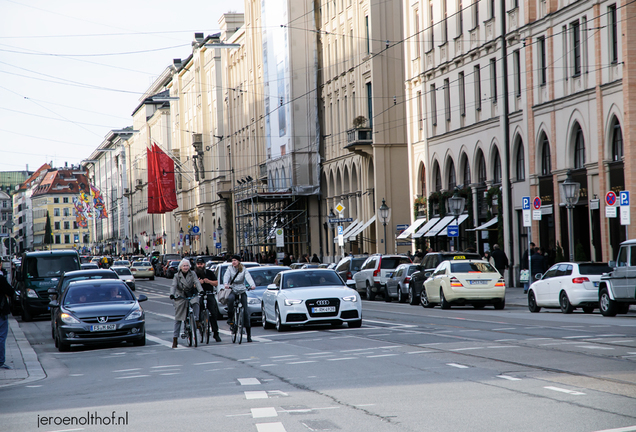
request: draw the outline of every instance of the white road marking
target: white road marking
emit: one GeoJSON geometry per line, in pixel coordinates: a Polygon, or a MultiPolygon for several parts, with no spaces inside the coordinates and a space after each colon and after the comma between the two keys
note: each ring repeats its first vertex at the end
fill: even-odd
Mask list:
{"type": "Polygon", "coordinates": [[[257,432],[286,432],[286,430],[281,422],[277,422],[273,423],[260,423],[256,424],[257,430],[257,432]]]}
{"type": "Polygon", "coordinates": [[[256,378],[238,378],[239,383],[242,385],[259,385],[261,384],[259,380],[256,378]]]}
{"type": "Polygon", "coordinates": [[[141,368],[134,368],[130,369],[119,370],[111,371],[114,373],[129,372],[141,370],[141,368]]]}
{"type": "Polygon", "coordinates": [[[588,345],[585,345],[581,346],[576,346],[579,348],[589,349],[608,350],[614,350],[614,348],[612,347],[603,347],[588,345]]]}
{"type": "Polygon", "coordinates": [[[519,381],[522,379],[504,375],[499,375],[496,377],[512,381],[519,381]]]}
{"type": "Polygon", "coordinates": [[[69,374],[70,377],[79,377],[84,376],[84,374],[69,374]]]}
{"type": "Polygon", "coordinates": [[[297,355],[284,355],[280,356],[275,356],[269,357],[272,359],[286,358],[291,357],[297,357],[297,355]]]}
{"type": "Polygon", "coordinates": [[[446,365],[450,366],[463,369],[468,368],[470,367],[468,366],[463,365],[454,363],[449,363],[446,365]]]}
{"type": "Polygon", "coordinates": [[[264,367],[276,366],[276,364],[264,364],[259,366],[264,367]]]}
{"type": "Polygon", "coordinates": [[[399,354],[383,354],[381,355],[377,355],[367,356],[367,358],[374,358],[383,357],[396,356],[399,354]]]}
{"type": "Polygon", "coordinates": [[[546,386],[545,389],[547,389],[572,395],[585,395],[585,393],[575,391],[561,388],[557,387],[550,386],[546,386]]]}
{"type": "Polygon", "coordinates": [[[376,404],[357,404],[359,405],[355,405],[353,406],[360,407],[373,406],[376,404]]]}
{"type": "Polygon", "coordinates": [[[346,360],[357,359],[357,357],[343,357],[345,358],[341,358],[327,359],[327,361],[337,361],[346,360]]]}
{"type": "Polygon", "coordinates": [[[314,353],[307,353],[304,355],[310,356],[314,356],[323,355],[332,354],[332,352],[318,352],[314,353]]]}
{"type": "Polygon", "coordinates": [[[366,336],[368,337],[372,337],[387,336],[391,334],[388,333],[385,333],[381,334],[372,334],[366,336]]]}
{"type": "Polygon", "coordinates": [[[318,361],[312,360],[305,360],[307,361],[303,361],[289,362],[285,364],[291,365],[295,364],[299,364],[314,363],[318,361]]]}
{"type": "Polygon", "coordinates": [[[450,349],[450,351],[460,351],[473,350],[477,350],[485,348],[483,347],[467,347],[469,348],[464,348],[450,349]]]}
{"type": "Polygon", "coordinates": [[[510,330],[514,330],[517,328],[498,328],[496,329],[492,329],[492,331],[497,331],[510,330]]]}
{"type": "Polygon", "coordinates": [[[273,390],[275,391],[269,391],[267,392],[270,397],[273,396],[280,396],[287,397],[288,395],[287,393],[277,390],[273,390]]]}
{"type": "Polygon", "coordinates": [[[125,376],[117,377],[114,379],[126,379],[135,378],[148,377],[151,375],[131,375],[129,376],[125,376]]]}
{"type": "Polygon", "coordinates": [[[173,372],[171,373],[162,373],[159,375],[163,376],[167,376],[180,374],[180,372],[173,372]]]}
{"type": "Polygon", "coordinates": [[[496,340],[493,342],[506,342],[513,341],[517,341],[520,339],[499,339],[501,340],[496,340]]]}
{"type": "Polygon", "coordinates": [[[266,391],[246,391],[244,392],[246,400],[257,399],[267,399],[268,395],[266,391]]]}
{"type": "Polygon", "coordinates": [[[278,415],[275,408],[273,407],[266,407],[262,408],[251,408],[252,418],[256,418],[277,417],[278,415]]]}
{"type": "Polygon", "coordinates": [[[636,431],[636,425],[632,426],[630,426],[621,428],[609,429],[597,431],[595,432],[631,432],[636,431]]]}
{"type": "Polygon", "coordinates": [[[518,346],[514,346],[509,345],[505,346],[488,346],[485,348],[492,349],[509,348],[519,348],[518,346]]]}
{"type": "Polygon", "coordinates": [[[553,340],[553,338],[528,338],[524,340],[530,341],[547,340],[553,340]]]}
{"type": "Polygon", "coordinates": [[[241,362],[245,362],[254,361],[258,360],[258,358],[249,358],[245,359],[238,359],[237,361],[241,362]]]}
{"type": "Polygon", "coordinates": [[[38,388],[43,386],[41,385],[29,385],[25,387],[29,388],[38,388]]]}
{"type": "Polygon", "coordinates": [[[431,353],[435,351],[414,351],[412,352],[408,352],[405,354],[414,354],[431,353]]]}
{"type": "Polygon", "coordinates": [[[563,337],[563,339],[576,339],[591,338],[595,336],[593,335],[583,335],[579,336],[571,336],[563,337]]]}
{"type": "Polygon", "coordinates": [[[171,368],[182,367],[182,365],[181,365],[163,365],[159,366],[152,366],[151,369],[171,368]]]}
{"type": "Polygon", "coordinates": [[[199,365],[216,364],[221,363],[221,361],[212,361],[208,362],[204,362],[192,364],[195,365],[199,365]]]}
{"type": "Polygon", "coordinates": [[[172,346],[173,345],[169,342],[157,337],[150,335],[146,333],[146,339],[164,346],[171,348],[172,346]]]}

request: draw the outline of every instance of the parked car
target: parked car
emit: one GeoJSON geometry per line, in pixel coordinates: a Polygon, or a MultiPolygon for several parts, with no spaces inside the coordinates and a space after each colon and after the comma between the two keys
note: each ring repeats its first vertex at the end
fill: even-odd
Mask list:
{"type": "Polygon", "coordinates": [[[335,269],[336,271],[349,287],[355,289],[355,282],[353,277],[360,269],[368,257],[363,255],[359,256],[350,255],[341,259],[337,264],[335,269]]]}
{"type": "Polygon", "coordinates": [[[360,296],[356,291],[346,286],[335,271],[326,269],[310,269],[306,270],[291,270],[279,272],[262,296],[262,324],[265,329],[274,327],[280,332],[291,326],[297,326],[315,324],[324,324],[340,325],[346,322],[350,328],[360,327],[362,323],[362,310],[360,296]]]}
{"type": "Polygon", "coordinates": [[[124,282],[120,280],[86,280],[72,282],[59,301],[51,301],[56,312],[53,321],[54,328],[55,344],[60,352],[69,351],[72,344],[100,344],[116,342],[131,342],[136,346],[144,346],[146,341],[144,312],[139,303],[147,300],[146,295],[140,295],[138,299],[124,282]]]}
{"type": "Polygon", "coordinates": [[[130,268],[131,271],[136,278],[149,278],[149,280],[154,280],[155,276],[154,268],[149,261],[135,261],[130,268]]]}
{"type": "Polygon", "coordinates": [[[412,274],[409,284],[408,301],[412,306],[420,303],[420,295],[424,283],[435,270],[441,262],[456,259],[473,259],[478,260],[482,258],[478,253],[470,252],[428,252],[420,265],[420,269],[412,274]]]}
{"type": "Polygon", "coordinates": [[[165,272],[166,277],[170,279],[174,278],[174,276],[178,270],[178,265],[179,267],[180,260],[173,260],[168,262],[165,272]]]}
{"type": "Polygon", "coordinates": [[[505,283],[503,277],[491,264],[484,260],[464,260],[454,259],[442,262],[424,283],[424,288],[421,292],[421,303],[424,308],[432,308],[438,303],[442,309],[448,309],[453,305],[461,305],[470,304],[476,309],[480,309],[489,304],[493,305],[495,309],[500,310],[505,308],[505,283]]]}
{"type": "Polygon", "coordinates": [[[401,303],[406,302],[408,298],[409,286],[412,274],[419,270],[420,266],[415,264],[402,264],[397,267],[386,283],[387,292],[390,297],[395,298],[401,303]]]}
{"type": "Polygon", "coordinates": [[[124,281],[131,289],[131,290],[135,291],[135,280],[134,276],[129,268],[125,266],[113,266],[110,270],[116,273],[120,279],[124,281]]]}
{"type": "Polygon", "coordinates": [[[113,262],[113,266],[122,267],[122,266],[126,267],[130,267],[131,266],[131,262],[128,260],[117,260],[113,262]]]}
{"type": "Polygon", "coordinates": [[[617,314],[626,314],[629,310],[630,305],[636,304],[636,262],[636,240],[628,240],[621,243],[616,261],[608,263],[613,270],[600,278],[598,295],[599,301],[599,309],[604,316],[614,316],[617,314]]]}
{"type": "Polygon", "coordinates": [[[374,300],[377,294],[384,295],[385,301],[390,302],[391,298],[386,291],[386,282],[390,274],[401,264],[412,264],[411,260],[407,257],[402,255],[388,255],[376,254],[368,257],[358,272],[353,276],[355,283],[355,287],[358,292],[365,293],[368,300],[374,300]]]}
{"type": "Polygon", "coordinates": [[[99,267],[97,264],[91,263],[81,263],[80,266],[82,270],[88,270],[99,269],[99,267]]]}

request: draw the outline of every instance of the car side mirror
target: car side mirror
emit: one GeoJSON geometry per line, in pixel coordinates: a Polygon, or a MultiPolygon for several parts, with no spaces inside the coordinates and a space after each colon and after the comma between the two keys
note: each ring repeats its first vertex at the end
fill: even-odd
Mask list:
{"type": "Polygon", "coordinates": [[[49,307],[50,307],[54,308],[59,306],[59,302],[58,304],[57,300],[52,300],[51,302],[50,300],[49,307]]]}
{"type": "Polygon", "coordinates": [[[267,286],[267,289],[270,290],[277,290],[278,288],[279,287],[275,284],[271,284],[267,286]]]}
{"type": "Polygon", "coordinates": [[[541,273],[537,273],[534,275],[534,279],[536,280],[540,280],[542,278],[543,274],[541,273]]]}
{"type": "Polygon", "coordinates": [[[137,301],[139,302],[143,302],[148,300],[148,297],[146,295],[142,294],[141,294],[137,297],[137,301]]]}
{"type": "Polygon", "coordinates": [[[612,268],[616,268],[616,261],[609,261],[608,264],[608,266],[612,268]]]}

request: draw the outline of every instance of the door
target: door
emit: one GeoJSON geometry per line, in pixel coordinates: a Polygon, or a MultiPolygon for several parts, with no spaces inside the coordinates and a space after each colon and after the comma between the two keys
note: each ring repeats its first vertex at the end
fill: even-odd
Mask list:
{"type": "Polygon", "coordinates": [[[614,295],[618,298],[623,298],[627,288],[628,265],[630,262],[629,258],[630,246],[622,246],[619,251],[616,263],[616,269],[611,274],[611,283],[614,295]]]}

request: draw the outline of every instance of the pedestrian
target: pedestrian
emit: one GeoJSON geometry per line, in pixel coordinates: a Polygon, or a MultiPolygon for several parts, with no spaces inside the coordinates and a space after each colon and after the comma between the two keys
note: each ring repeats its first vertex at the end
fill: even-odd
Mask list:
{"type": "Polygon", "coordinates": [[[545,257],[540,253],[540,248],[535,247],[533,251],[533,255],[531,257],[531,267],[532,273],[531,277],[535,277],[533,276],[538,273],[544,274],[547,269],[545,257]]]}
{"type": "MultiPolygon", "coordinates": [[[[181,325],[181,322],[185,320],[188,312],[188,306],[185,298],[194,296],[197,292],[202,293],[204,292],[198,279],[195,272],[191,271],[191,265],[189,259],[185,258],[179,264],[179,271],[175,274],[170,291],[170,299],[174,301],[175,313],[175,321],[173,331],[173,343],[172,348],[177,348],[181,325]]],[[[190,301],[198,328],[199,304],[197,298],[192,298],[190,301]]],[[[191,330],[196,331],[196,329],[191,330]]]]}
{"type": "MultiPolygon", "coordinates": [[[[529,253],[528,251],[534,251],[535,246],[535,242],[530,242],[530,249],[525,251],[522,257],[521,262],[521,270],[529,270],[528,266],[529,260],[529,253]]],[[[527,293],[530,283],[531,277],[529,277],[527,281],[523,283],[524,287],[524,293],[527,293]]],[[[535,271],[534,267],[533,269],[532,267],[531,271],[535,271]]],[[[530,257],[532,256],[532,252],[530,252],[530,257]]]]}
{"type": "MultiPolygon", "coordinates": [[[[205,260],[202,258],[198,258],[197,261],[195,271],[202,287],[205,292],[207,299],[207,308],[210,313],[210,322],[212,329],[214,338],[216,342],[221,342],[221,339],[219,335],[219,329],[217,319],[217,315],[218,309],[216,297],[216,288],[218,285],[218,280],[214,272],[213,272],[205,268],[205,260]]],[[[203,298],[201,298],[200,307],[203,307],[203,298]]]]}
{"type": "Polygon", "coordinates": [[[286,254],[285,252],[284,257],[282,260],[282,265],[285,266],[290,266],[292,262],[290,255],[287,252],[286,254]]]}
{"type": "Polygon", "coordinates": [[[312,258],[311,261],[313,263],[321,263],[321,262],[316,253],[314,253],[312,258]]]}
{"type": "Polygon", "coordinates": [[[255,290],[255,284],[250,274],[241,263],[241,258],[238,254],[232,257],[232,265],[226,270],[223,281],[225,288],[232,290],[227,299],[228,311],[228,319],[227,323],[232,327],[235,323],[233,322],[234,312],[234,300],[238,297],[243,306],[244,316],[244,324],[247,334],[247,342],[252,342],[251,335],[251,328],[250,315],[248,309],[246,287],[245,283],[247,282],[251,290],[255,290]]]}
{"type": "Polygon", "coordinates": [[[8,282],[4,275],[0,275],[0,369],[12,369],[6,362],[5,352],[6,341],[8,334],[8,330],[9,326],[8,321],[8,316],[10,313],[10,299],[14,298],[14,290],[8,282]]]}
{"type": "Polygon", "coordinates": [[[500,249],[499,245],[495,244],[493,247],[493,250],[491,254],[495,267],[502,276],[504,276],[504,271],[508,268],[509,262],[507,257],[504,251],[500,249]]]}

